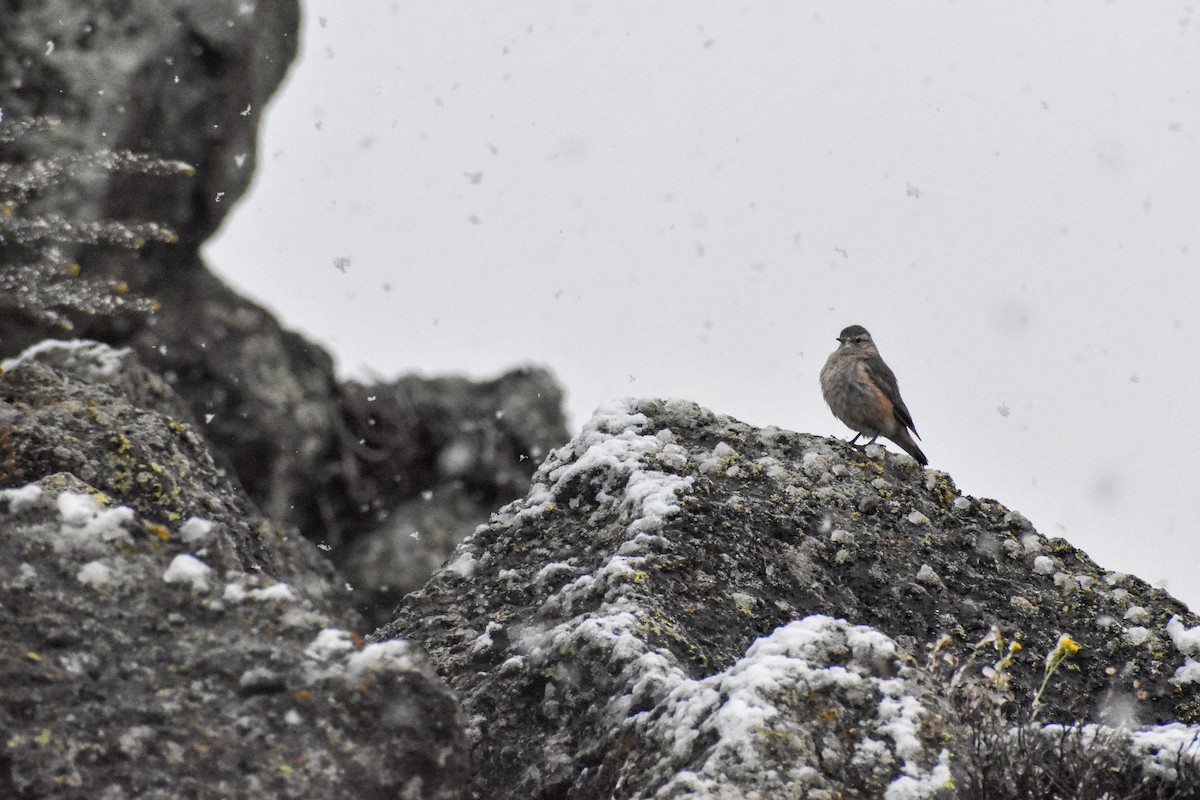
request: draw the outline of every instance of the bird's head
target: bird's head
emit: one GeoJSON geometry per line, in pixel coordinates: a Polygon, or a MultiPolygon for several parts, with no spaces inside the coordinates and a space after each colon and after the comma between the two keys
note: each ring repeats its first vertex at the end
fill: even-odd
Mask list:
{"type": "Polygon", "coordinates": [[[852,325],[843,329],[837,338],[843,349],[856,350],[863,350],[874,347],[874,343],[869,332],[862,325],[852,325]]]}

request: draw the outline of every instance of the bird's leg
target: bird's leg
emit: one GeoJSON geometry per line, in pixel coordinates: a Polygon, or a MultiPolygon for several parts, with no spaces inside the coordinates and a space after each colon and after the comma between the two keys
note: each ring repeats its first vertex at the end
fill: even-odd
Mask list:
{"type": "Polygon", "coordinates": [[[854,445],[862,435],[861,433],[856,433],[855,437],[854,437],[848,441],[848,444],[854,445]]]}
{"type": "Polygon", "coordinates": [[[879,435],[880,434],[877,434],[873,436],[869,442],[867,442],[867,446],[875,444],[876,441],[879,435]]]}

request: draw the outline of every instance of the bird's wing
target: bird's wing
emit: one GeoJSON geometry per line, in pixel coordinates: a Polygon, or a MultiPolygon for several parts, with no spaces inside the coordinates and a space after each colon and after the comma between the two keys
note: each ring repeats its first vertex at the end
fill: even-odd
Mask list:
{"type": "Polygon", "coordinates": [[[896,377],[893,372],[881,358],[875,357],[866,359],[865,366],[869,377],[884,393],[892,403],[896,419],[905,427],[911,430],[920,438],[917,432],[910,413],[901,397],[896,377]]]}

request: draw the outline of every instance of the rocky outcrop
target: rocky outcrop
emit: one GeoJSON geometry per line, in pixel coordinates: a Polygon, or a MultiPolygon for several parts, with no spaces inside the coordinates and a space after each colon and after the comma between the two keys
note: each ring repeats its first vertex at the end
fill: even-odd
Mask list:
{"type": "Polygon", "coordinates": [[[268,311],[233,292],[207,269],[199,248],[246,189],[255,167],[255,141],[261,113],[296,53],[299,13],[297,0],[251,3],[238,0],[146,0],[93,4],[53,1],[11,4],[0,11],[0,114],[6,123],[45,114],[61,120],[61,128],[0,142],[0,161],[26,165],[39,158],[62,172],[61,179],[21,203],[17,214],[59,215],[70,220],[154,221],[172,226],[180,240],[132,249],[86,246],[68,252],[77,265],[31,263],[14,249],[0,247],[0,356],[12,356],[44,338],[89,338],[132,350],[182,398],[219,463],[231,469],[268,519],[326,545],[339,564],[359,564],[363,553],[394,553],[388,517],[408,517],[429,491],[442,503],[444,532],[405,545],[403,578],[385,584],[369,573],[354,576],[371,582],[360,601],[393,606],[397,593],[423,579],[448,548],[498,505],[522,494],[538,459],[536,452],[566,441],[560,391],[545,371],[518,369],[490,383],[412,377],[375,386],[338,383],[331,358],[321,347],[283,328],[268,311]],[[98,151],[123,149],[185,162],[195,168],[191,177],[75,169],[76,159],[98,151]],[[496,442],[471,452],[482,457],[458,485],[443,469],[471,438],[496,442]],[[392,438],[380,446],[370,426],[382,417],[392,438]],[[536,413],[496,418],[512,407],[534,408],[536,413]]]}
{"type": "Polygon", "coordinates": [[[0,354],[11,356],[45,337],[80,337],[134,348],[143,362],[174,386],[198,418],[213,422],[207,433],[226,463],[233,465],[255,499],[281,524],[298,524],[304,520],[279,512],[291,498],[309,495],[318,473],[317,455],[330,452],[339,415],[331,361],[321,349],[282,329],[271,315],[228,290],[201,262],[199,248],[248,185],[255,163],[255,143],[261,112],[296,53],[299,16],[298,2],[242,3],[235,0],[175,1],[138,0],[117,4],[42,3],[6,9],[0,31],[0,104],[6,120],[37,115],[52,115],[63,123],[55,133],[18,139],[6,160],[41,158],[57,164],[96,150],[125,149],[189,162],[196,170],[189,179],[108,173],[80,174],[32,199],[30,211],[83,220],[150,220],[169,224],[179,236],[179,243],[133,250],[91,247],[75,253],[83,269],[72,279],[35,273],[28,264],[5,263],[11,285],[31,290],[11,292],[0,325],[0,354]],[[33,288],[45,283],[66,285],[53,294],[33,288]],[[88,282],[85,293],[71,291],[75,282],[88,282]]]}
{"type": "Polygon", "coordinates": [[[0,537],[0,728],[6,735],[0,762],[0,797],[117,798],[130,797],[263,798],[462,797],[467,755],[459,706],[416,645],[401,641],[367,645],[345,589],[313,545],[266,518],[207,453],[200,424],[163,381],[140,366],[133,354],[94,343],[47,343],[4,365],[0,380],[0,486],[0,537]]]}
{"type": "Polygon", "coordinates": [[[110,218],[152,220],[172,225],[180,236],[182,246],[155,253],[155,257],[124,261],[120,277],[132,286],[169,279],[182,268],[197,267],[194,251],[214,230],[249,183],[255,166],[257,130],[265,104],[282,79],[298,48],[299,6],[296,0],[249,4],[240,0],[131,0],[119,3],[80,3],[70,0],[7,4],[0,16],[0,104],[6,119],[51,115],[64,123],[60,134],[19,143],[28,155],[64,156],[104,149],[126,149],[184,160],[197,169],[193,179],[161,181],[97,176],[95,181],[75,181],[70,190],[42,200],[40,207],[83,219],[110,218]]]}
{"type": "MultiPolygon", "coordinates": [[[[144,369],[130,350],[116,350],[96,342],[61,342],[49,340],[4,363],[0,383],[4,391],[0,408],[0,485],[12,487],[59,473],[71,474],[116,503],[125,504],[157,524],[179,524],[188,517],[218,515],[227,520],[221,531],[239,569],[262,572],[294,584],[299,578],[290,569],[321,577],[314,590],[325,595],[334,584],[334,571],[313,547],[262,515],[231,475],[213,461],[203,437],[203,427],[192,418],[188,408],[161,378],[144,369]]],[[[346,607],[346,593],[340,590],[328,599],[346,607]]]]}
{"type": "Polygon", "coordinates": [[[337,382],[329,356],[209,273],[198,249],[250,181],[258,116],[296,51],[297,2],[146,0],[87,3],[8,3],[0,13],[0,104],[5,120],[51,114],[64,123],[52,135],[0,138],[4,163],[58,165],[65,177],[3,212],[169,223],[180,241],[131,250],[81,247],[74,263],[29,264],[0,249],[0,356],[51,337],[76,342],[39,345],[0,374],[0,775],[0,797],[464,797],[495,798],[1048,796],[1065,785],[1093,795],[1184,797],[1200,780],[1196,768],[1200,627],[1187,608],[1136,578],[1104,570],[1063,540],[1045,538],[997,502],[960,495],[947,475],[886,454],[787,431],[755,429],[683,402],[614,404],[540,467],[531,490],[477,531],[368,645],[353,606],[390,604],[490,509],[522,493],[543,452],[565,439],[559,392],[546,372],[519,369],[490,383],[414,377],[370,386],[337,382]],[[80,155],[121,147],[191,163],[190,178],[68,170],[80,155]],[[296,531],[321,544],[363,590],[350,594],[320,552],[296,531]]]}
{"type": "MultiPolygon", "coordinates": [[[[462,720],[455,702],[418,649],[405,643],[363,645],[366,624],[353,607],[395,602],[395,595],[349,591],[330,562],[349,563],[350,544],[365,550],[381,520],[432,493],[458,512],[431,556],[420,550],[424,570],[496,504],[523,494],[540,449],[566,440],[559,391],[545,371],[519,370],[488,384],[411,378],[375,387],[339,384],[325,350],[284,329],[269,312],[233,292],[207,269],[198,250],[251,180],[259,116],[297,50],[298,3],[176,0],[88,4],[54,1],[8,4],[0,12],[0,117],[5,123],[46,116],[62,121],[21,137],[0,135],[0,162],[58,176],[29,193],[16,170],[0,171],[0,200],[6,214],[84,223],[100,220],[164,223],[178,233],[178,242],[125,250],[95,246],[65,247],[61,258],[40,261],[18,247],[0,246],[0,357],[37,345],[0,374],[0,637],[6,655],[0,659],[0,797],[431,797],[461,797],[466,767],[462,720]],[[105,161],[91,154],[120,149],[186,162],[195,168],[190,177],[76,167],[105,161]]],[[[424,577],[409,569],[408,586],[424,577]]]]}
{"type": "Polygon", "coordinates": [[[404,636],[421,642],[460,697],[471,721],[476,797],[948,797],[983,780],[1003,796],[1048,796],[1054,781],[1127,775],[1150,796],[1176,796],[1196,778],[1200,621],[1172,597],[1132,576],[1102,569],[1066,541],[1043,537],[1020,515],[991,500],[963,496],[945,473],[922,469],[908,457],[775,429],[757,429],[684,402],[643,401],[612,404],[540,467],[528,498],[508,505],[460,546],[456,554],[374,639],[404,636]]]}

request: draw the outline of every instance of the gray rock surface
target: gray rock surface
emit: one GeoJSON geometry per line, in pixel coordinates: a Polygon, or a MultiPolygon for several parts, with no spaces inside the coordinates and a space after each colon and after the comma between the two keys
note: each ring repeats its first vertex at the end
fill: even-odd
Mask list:
{"type": "MultiPolygon", "coordinates": [[[[509,505],[468,539],[422,590],[406,597],[396,619],[373,637],[407,636],[422,643],[460,697],[471,723],[476,797],[927,797],[953,794],[995,765],[1012,773],[988,778],[995,787],[1009,786],[1032,752],[1079,778],[1088,764],[1104,764],[1100,774],[1170,781],[1161,770],[1198,731],[1195,680],[1200,676],[1200,620],[1169,595],[1131,576],[1104,570],[1063,540],[1041,537],[1021,515],[990,500],[961,495],[945,473],[921,469],[908,457],[775,429],[757,429],[684,402],[632,401],[611,404],[541,466],[527,498],[509,505]],[[976,738],[979,727],[1029,719],[1034,697],[1062,633],[1081,646],[1052,673],[1034,723],[1089,721],[1125,726],[1103,759],[1089,750],[1092,735],[1080,733],[1055,755],[1005,731],[976,738]]],[[[1196,776],[1194,748],[1182,761],[1196,776]]],[[[1029,778],[1045,793],[1045,775],[1029,778]]]]}
{"type": "Polygon", "coordinates": [[[75,182],[70,191],[47,200],[47,207],[85,219],[109,218],[154,220],[172,225],[180,235],[183,247],[163,251],[168,257],[123,262],[123,271],[139,265],[144,271],[120,276],[134,286],[189,265],[196,268],[193,251],[215,228],[247,186],[255,168],[257,129],[266,101],[278,86],[298,47],[299,5],[295,0],[250,3],[239,0],[130,0],[118,3],[82,3],[71,0],[51,0],[39,3],[6,3],[0,14],[0,106],[8,119],[49,114],[64,122],[61,134],[19,144],[40,156],[126,149],[183,160],[197,168],[192,181],[160,181],[99,176],[92,182],[75,182]]]}
{"type": "Polygon", "coordinates": [[[299,10],[296,0],[251,3],[238,0],[144,0],[98,4],[53,0],[0,8],[0,109],[6,121],[47,114],[63,120],[61,129],[5,143],[0,162],[23,163],[35,157],[63,161],[104,149],[125,149],[185,161],[196,167],[192,177],[161,177],[108,172],[75,174],[32,199],[29,213],[58,214],[72,220],[140,220],[167,223],[180,235],[178,244],[151,244],[137,251],[88,246],[77,252],[78,272],[18,258],[16,249],[0,247],[0,356],[12,356],[44,338],[88,338],[131,349],[182,398],[220,464],[229,468],[269,519],[330,547],[339,564],[356,562],[347,549],[360,536],[357,552],[387,550],[385,521],[393,509],[412,508],[428,490],[447,500],[446,511],[458,514],[459,526],[420,542],[409,569],[407,551],[400,557],[406,578],[380,594],[376,581],[358,596],[369,614],[371,602],[393,607],[394,601],[495,507],[524,493],[538,458],[533,452],[567,440],[559,390],[546,371],[521,369],[486,382],[414,377],[372,386],[338,383],[330,356],[320,347],[283,328],[269,312],[235,293],[207,269],[198,249],[245,190],[254,171],[257,129],[264,107],[296,53],[299,10]],[[387,424],[386,442],[367,426],[387,424]],[[448,480],[447,463],[465,474],[448,480]],[[374,408],[364,398],[377,395],[381,402],[374,408]]]}
{"type": "MultiPolygon", "coordinates": [[[[143,368],[129,349],[114,349],[97,342],[48,340],[3,363],[0,378],[0,486],[15,486],[57,473],[70,473],[116,503],[129,505],[150,521],[164,525],[177,524],[190,517],[219,515],[227,520],[221,533],[236,558],[237,569],[262,572],[293,583],[311,574],[320,578],[309,590],[327,596],[335,584],[332,568],[311,544],[264,516],[229,473],[212,460],[201,430],[182,401],[161,378],[143,368]]],[[[348,611],[346,591],[340,589],[328,598],[348,611]]]]}
{"type": "Polygon", "coordinates": [[[198,249],[248,185],[255,166],[257,127],[267,100],[277,87],[298,48],[298,2],[246,3],[235,0],[139,0],[111,5],[54,1],[6,7],[0,27],[0,105],[7,119],[47,114],[63,121],[59,132],[16,141],[5,160],[39,157],[59,160],[104,149],[125,149],[186,161],[197,171],[188,179],[106,173],[78,175],[33,201],[34,210],[78,219],[150,220],[169,224],[179,234],[179,243],[131,251],[91,247],[77,254],[83,270],[73,280],[35,273],[28,264],[3,263],[12,303],[0,320],[0,355],[13,355],[42,338],[73,336],[132,346],[145,364],[167,379],[188,403],[197,419],[213,419],[209,437],[267,513],[279,523],[303,525],[308,520],[290,510],[293,499],[312,496],[321,454],[331,453],[339,414],[331,361],[322,350],[283,330],[269,313],[231,292],[203,265],[198,249]],[[44,283],[65,284],[55,292],[19,290],[44,283]],[[81,281],[88,287],[82,294],[71,287],[81,281]]]}
{"type": "Polygon", "coordinates": [[[463,538],[486,520],[496,508],[526,492],[532,471],[551,449],[566,440],[561,391],[545,370],[521,367],[490,381],[475,382],[459,377],[425,378],[411,375],[389,384],[362,385],[350,382],[341,387],[349,442],[338,477],[327,489],[324,530],[337,551],[335,562],[366,601],[361,607],[375,625],[388,621],[401,596],[420,587],[463,538]]]}
{"type": "Polygon", "coordinates": [[[251,180],[259,115],[296,51],[297,2],[134,0],[113,4],[48,0],[0,8],[0,106],[7,118],[51,114],[64,120],[61,131],[4,146],[0,162],[126,148],[193,163],[194,177],[81,174],[34,199],[31,210],[79,219],[144,219],[173,225],[181,241],[132,251],[83,248],[78,275],[20,262],[0,248],[0,356],[50,337],[92,337],[132,352],[84,343],[42,347],[0,374],[0,724],[0,797],[461,797],[469,779],[478,798],[799,797],[1047,796],[1045,765],[1058,758],[1054,786],[1181,798],[1194,785],[1200,625],[1175,599],[1135,578],[1104,570],[1062,539],[1047,539],[995,501],[961,496],[946,475],[883,452],[739,423],[681,402],[614,405],[540,468],[532,489],[470,538],[369,646],[353,606],[386,607],[489,510],[522,493],[543,451],[565,439],[559,392],[546,372],[520,369],[491,382],[413,377],[370,385],[338,383],[329,356],[212,276],[198,250],[251,180]],[[1032,723],[1033,702],[1062,633],[1081,646],[1051,675],[1032,723]],[[350,596],[323,557],[296,531],[333,549],[330,557],[363,587],[350,596]],[[1045,748],[1009,735],[1022,720],[1045,748]],[[431,663],[453,685],[467,714],[432,672],[431,663]],[[1040,726],[1044,720],[1097,722],[1087,727],[1040,726]]]}
{"type": "Polygon", "coordinates": [[[6,741],[0,760],[0,798],[285,798],[462,797],[467,760],[461,712],[418,646],[402,641],[366,646],[346,592],[313,544],[265,519],[232,478],[212,461],[184,403],[156,376],[141,368],[133,354],[92,343],[48,343],[4,365],[0,380],[0,487],[0,544],[0,726],[6,741]]]}

